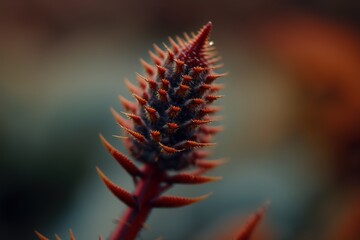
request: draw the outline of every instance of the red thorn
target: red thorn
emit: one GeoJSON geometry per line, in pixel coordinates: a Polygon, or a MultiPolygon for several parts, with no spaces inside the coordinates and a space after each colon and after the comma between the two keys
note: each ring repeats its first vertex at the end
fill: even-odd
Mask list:
{"type": "Polygon", "coordinates": [[[190,87],[186,85],[180,84],[180,86],[175,90],[175,94],[179,97],[182,97],[186,96],[187,93],[190,87]]]}
{"type": "Polygon", "coordinates": [[[129,128],[131,127],[129,121],[128,121],[125,119],[118,113],[112,108],[110,108],[110,110],[117,123],[121,126],[123,126],[129,128]]]}
{"type": "Polygon", "coordinates": [[[201,96],[203,96],[204,93],[211,88],[211,85],[207,84],[203,84],[199,86],[196,90],[197,93],[201,96]]]}
{"type": "Polygon", "coordinates": [[[120,200],[130,207],[135,207],[136,205],[136,203],[131,193],[116,185],[107,178],[101,170],[97,167],[96,168],[97,172],[101,179],[112,193],[120,200]]]}
{"type": "Polygon", "coordinates": [[[141,89],[144,90],[146,89],[147,85],[147,81],[144,79],[147,79],[143,76],[139,74],[137,74],[136,78],[138,82],[141,89]]]}
{"type": "Polygon", "coordinates": [[[213,122],[210,120],[194,119],[192,119],[190,124],[192,127],[196,127],[206,124],[213,122]]]}
{"type": "Polygon", "coordinates": [[[151,130],[150,133],[150,135],[153,141],[158,142],[160,141],[160,131],[151,130]]]}
{"type": "Polygon", "coordinates": [[[216,56],[218,57],[213,58],[209,60],[208,59],[208,64],[211,65],[212,65],[220,61],[222,58],[221,56],[216,56]]]}
{"type": "Polygon", "coordinates": [[[201,51],[205,47],[212,28],[212,23],[210,22],[208,22],[199,32],[193,41],[193,42],[190,48],[189,52],[196,51],[201,51]]]}
{"type": "Polygon", "coordinates": [[[210,84],[215,80],[218,78],[222,77],[227,75],[227,73],[222,73],[224,74],[210,74],[206,76],[205,81],[206,84],[210,84]]]}
{"type": "Polygon", "coordinates": [[[49,240],[49,239],[40,233],[38,231],[34,230],[35,233],[40,240],[49,240]]]}
{"type": "Polygon", "coordinates": [[[188,141],[185,142],[185,147],[187,148],[191,148],[204,147],[213,146],[217,144],[215,143],[204,143],[193,141],[188,140],[188,141]]]}
{"type": "Polygon", "coordinates": [[[205,199],[206,198],[211,195],[211,194],[212,193],[208,194],[193,198],[176,196],[162,196],[157,199],[153,201],[152,205],[153,207],[162,208],[170,208],[181,207],[193,204],[200,201],[205,199]]]}
{"type": "Polygon", "coordinates": [[[205,103],[205,101],[203,99],[199,98],[195,98],[190,100],[189,101],[187,104],[188,108],[193,109],[194,109],[199,106],[205,103]]]}
{"type": "Polygon", "coordinates": [[[215,160],[197,160],[195,163],[195,165],[201,168],[209,170],[221,165],[225,164],[227,161],[224,159],[219,159],[215,160]]]}
{"type": "Polygon", "coordinates": [[[175,130],[179,128],[178,124],[174,123],[167,123],[167,125],[169,129],[174,131],[175,130]]]}
{"type": "Polygon", "coordinates": [[[214,66],[212,66],[212,70],[213,68],[214,70],[222,68],[224,65],[225,64],[218,64],[214,66]]]}
{"type": "Polygon", "coordinates": [[[149,106],[145,105],[144,107],[150,120],[153,122],[157,121],[159,119],[159,115],[157,111],[153,108],[149,106]]]}
{"type": "Polygon", "coordinates": [[[155,50],[161,59],[164,59],[166,55],[165,56],[165,52],[158,46],[159,45],[153,44],[155,50]]]}
{"type": "Polygon", "coordinates": [[[124,127],[121,127],[136,140],[142,143],[145,143],[146,141],[145,137],[141,134],[128,128],[124,127]]]}
{"type": "Polygon", "coordinates": [[[70,240],[75,240],[75,239],[72,229],[70,228],[69,230],[70,240]]]}
{"type": "Polygon", "coordinates": [[[213,93],[218,91],[224,89],[224,85],[222,84],[212,84],[211,87],[210,92],[213,93]]]}
{"type": "Polygon", "coordinates": [[[170,83],[167,79],[163,79],[161,80],[162,84],[162,89],[166,90],[167,92],[169,89],[170,83]]]}
{"type": "Polygon", "coordinates": [[[179,44],[181,48],[184,48],[186,45],[183,39],[178,36],[176,36],[176,39],[178,43],[178,46],[179,44]]]}
{"type": "Polygon", "coordinates": [[[167,91],[166,91],[163,89],[159,89],[158,91],[158,95],[161,101],[164,102],[168,102],[168,98],[167,91]]]}
{"type": "Polygon", "coordinates": [[[139,125],[144,125],[140,116],[136,115],[132,113],[121,112],[124,114],[136,124],[139,125]]]}
{"type": "Polygon", "coordinates": [[[143,98],[134,93],[135,94],[132,94],[135,99],[137,100],[140,105],[146,105],[147,103],[147,101],[143,98]]]}
{"type": "Polygon", "coordinates": [[[182,84],[187,85],[191,84],[190,83],[193,79],[191,76],[187,75],[182,75],[183,81],[182,79],[182,84]]]}
{"type": "Polygon", "coordinates": [[[174,54],[168,47],[164,42],[163,44],[167,51],[167,57],[165,62],[167,63],[165,64],[169,64],[173,63],[174,59],[174,54]]]}
{"type": "Polygon", "coordinates": [[[253,214],[249,217],[247,221],[242,227],[237,237],[236,236],[236,240],[250,240],[251,237],[256,227],[259,223],[263,217],[267,208],[269,204],[270,203],[266,203],[261,207],[253,214]]]}
{"type": "Polygon", "coordinates": [[[214,107],[205,107],[200,109],[198,115],[199,118],[201,118],[205,116],[205,115],[217,113],[219,111],[220,111],[221,108],[216,106],[212,106],[214,107]]]}
{"type": "Polygon", "coordinates": [[[148,51],[151,58],[156,65],[160,65],[162,62],[162,60],[157,56],[155,55],[157,54],[155,54],[150,50],[148,51]]]}
{"type": "Polygon", "coordinates": [[[172,147],[167,146],[159,142],[159,144],[163,152],[167,154],[174,154],[174,153],[182,151],[183,150],[179,150],[172,147]]]}
{"type": "Polygon", "coordinates": [[[181,109],[180,107],[175,106],[171,106],[167,111],[168,116],[171,118],[175,118],[179,113],[181,109]]]}
{"type": "Polygon", "coordinates": [[[99,136],[103,144],[108,151],[116,160],[130,175],[134,177],[137,176],[141,176],[142,174],[142,172],[137,168],[133,162],[115,148],[100,134],[99,136]]]}
{"type": "Polygon", "coordinates": [[[172,47],[174,53],[177,54],[179,53],[180,49],[177,43],[170,37],[169,36],[169,41],[172,47]]]}
{"type": "Polygon", "coordinates": [[[130,111],[134,113],[136,112],[137,108],[136,104],[132,102],[121,96],[118,96],[118,98],[120,102],[126,111],[130,111]]]}
{"type": "Polygon", "coordinates": [[[189,45],[190,43],[191,45],[192,39],[188,34],[189,33],[184,32],[183,34],[185,39],[189,45]]]}
{"type": "Polygon", "coordinates": [[[208,103],[211,103],[216,100],[220,98],[222,98],[225,96],[223,95],[209,95],[205,96],[205,98],[208,103]]]}
{"type": "Polygon", "coordinates": [[[212,135],[216,134],[222,131],[223,131],[223,127],[221,126],[202,126],[199,130],[203,133],[207,134],[212,135]]]}
{"type": "Polygon", "coordinates": [[[181,184],[200,184],[210,182],[217,181],[222,179],[222,177],[218,177],[202,176],[198,176],[190,174],[185,173],[181,173],[174,176],[170,177],[166,181],[170,183],[181,184]]]}
{"type": "Polygon", "coordinates": [[[202,159],[208,157],[210,155],[209,151],[197,150],[198,151],[194,151],[193,154],[194,159],[202,159]]]}
{"type": "Polygon", "coordinates": [[[150,76],[152,76],[155,72],[155,71],[152,65],[151,65],[144,60],[142,59],[140,59],[140,62],[141,64],[144,68],[146,73],[150,76]]]}
{"type": "Polygon", "coordinates": [[[193,67],[192,70],[193,70],[192,75],[194,78],[196,77],[202,72],[206,70],[206,68],[200,67],[193,67]]]}
{"type": "Polygon", "coordinates": [[[60,236],[56,234],[55,235],[55,240],[61,240],[60,236]]]}
{"type": "Polygon", "coordinates": [[[160,79],[161,77],[161,79],[165,77],[165,74],[167,70],[166,68],[161,66],[162,65],[156,65],[157,69],[157,73],[159,77],[160,79]]]}
{"type": "Polygon", "coordinates": [[[141,89],[137,87],[133,84],[127,79],[124,80],[126,86],[132,94],[133,93],[139,95],[141,95],[143,91],[141,91],[141,89]]]}
{"type": "Polygon", "coordinates": [[[183,71],[184,64],[184,61],[178,60],[180,59],[176,59],[174,60],[175,62],[175,71],[178,75],[179,74],[183,71]]]}

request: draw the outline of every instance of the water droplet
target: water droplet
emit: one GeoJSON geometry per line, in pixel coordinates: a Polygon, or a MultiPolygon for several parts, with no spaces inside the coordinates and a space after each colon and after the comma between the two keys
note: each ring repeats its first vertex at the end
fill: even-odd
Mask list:
{"type": "Polygon", "coordinates": [[[215,42],[211,41],[209,42],[209,46],[211,46],[215,44],[213,43],[215,42]]]}

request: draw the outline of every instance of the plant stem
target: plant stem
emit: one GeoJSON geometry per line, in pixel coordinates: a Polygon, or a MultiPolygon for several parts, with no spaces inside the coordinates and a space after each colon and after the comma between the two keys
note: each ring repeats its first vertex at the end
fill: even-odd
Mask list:
{"type": "Polygon", "coordinates": [[[143,170],[144,176],[136,185],[136,189],[134,193],[138,206],[137,208],[133,208],[129,207],[125,212],[111,236],[109,240],[131,240],[135,239],[138,234],[141,230],[145,222],[151,211],[151,200],[159,196],[160,192],[160,185],[165,175],[163,171],[151,165],[147,164],[143,170]]]}

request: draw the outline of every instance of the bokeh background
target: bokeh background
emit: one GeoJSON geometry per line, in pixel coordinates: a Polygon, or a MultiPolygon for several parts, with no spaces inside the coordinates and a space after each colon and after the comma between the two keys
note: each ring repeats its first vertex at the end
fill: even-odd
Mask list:
{"type": "Polygon", "coordinates": [[[230,162],[211,174],[225,177],[222,181],[201,186],[178,186],[170,192],[187,196],[195,196],[209,192],[215,192],[207,201],[182,209],[155,210],[150,217],[147,229],[142,232],[142,239],[227,239],[240,228],[247,216],[268,199],[272,203],[254,239],[300,240],[304,239],[345,240],[360,240],[360,193],[359,188],[360,164],[360,3],[356,1],[267,1],[263,0],[249,1],[164,1],[67,0],[61,1],[31,0],[1,0],[0,6],[0,239],[35,239],[34,228],[51,238],[55,232],[67,239],[70,226],[78,239],[96,239],[100,234],[107,238],[125,207],[101,184],[94,167],[99,166],[115,182],[129,190],[133,189],[131,180],[103,148],[98,138],[100,131],[121,150],[126,151],[120,143],[110,135],[120,132],[109,111],[110,105],[121,111],[117,98],[118,93],[130,97],[123,83],[123,78],[128,77],[135,82],[135,72],[142,72],[138,59],[142,57],[148,60],[147,51],[154,43],[161,44],[169,36],[197,30],[210,19],[214,25],[212,38],[225,63],[223,71],[231,73],[221,80],[227,86],[222,92],[226,97],[219,102],[223,109],[225,131],[216,138],[218,145],[213,150],[213,158],[225,157],[230,162]]]}

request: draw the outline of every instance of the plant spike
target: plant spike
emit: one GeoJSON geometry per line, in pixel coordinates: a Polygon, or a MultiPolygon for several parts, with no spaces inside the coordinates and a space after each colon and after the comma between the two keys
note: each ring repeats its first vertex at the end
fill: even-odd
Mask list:
{"type": "Polygon", "coordinates": [[[235,239],[238,240],[250,240],[253,233],[255,229],[263,217],[264,217],[266,209],[268,208],[269,204],[267,201],[262,207],[261,207],[254,213],[249,217],[247,221],[242,227],[240,231],[235,239]]]}
{"type": "Polygon", "coordinates": [[[215,52],[209,52],[213,47],[208,46],[212,25],[209,21],[197,34],[191,37],[185,33],[184,39],[179,37],[173,38],[169,37],[170,47],[164,44],[165,50],[161,49],[158,45],[154,45],[155,52],[149,51],[150,59],[155,64],[150,64],[142,59],[140,61],[147,77],[137,74],[138,87],[126,79],[125,83],[137,103],[131,102],[122,97],[118,98],[127,112],[122,112],[131,120],[125,119],[112,109],[112,113],[117,122],[130,137],[123,140],[125,145],[134,159],[144,165],[141,170],[128,158],[113,147],[100,135],[101,140],[105,147],[118,162],[135,180],[135,191],[131,193],[113,183],[97,168],[98,174],[110,191],[129,207],[111,236],[109,240],[134,240],[143,227],[152,208],[159,207],[165,207],[169,208],[186,206],[204,199],[210,194],[192,198],[177,196],[160,196],[164,191],[175,184],[200,184],[220,180],[220,177],[202,176],[204,172],[222,164],[221,160],[213,161],[203,160],[210,152],[197,150],[216,144],[210,142],[211,137],[218,132],[218,127],[207,126],[215,120],[207,116],[216,113],[220,108],[211,106],[211,103],[223,96],[214,94],[223,87],[212,83],[224,74],[215,73],[215,65],[220,59],[215,52]],[[192,167],[194,171],[183,171],[192,167]]]}

